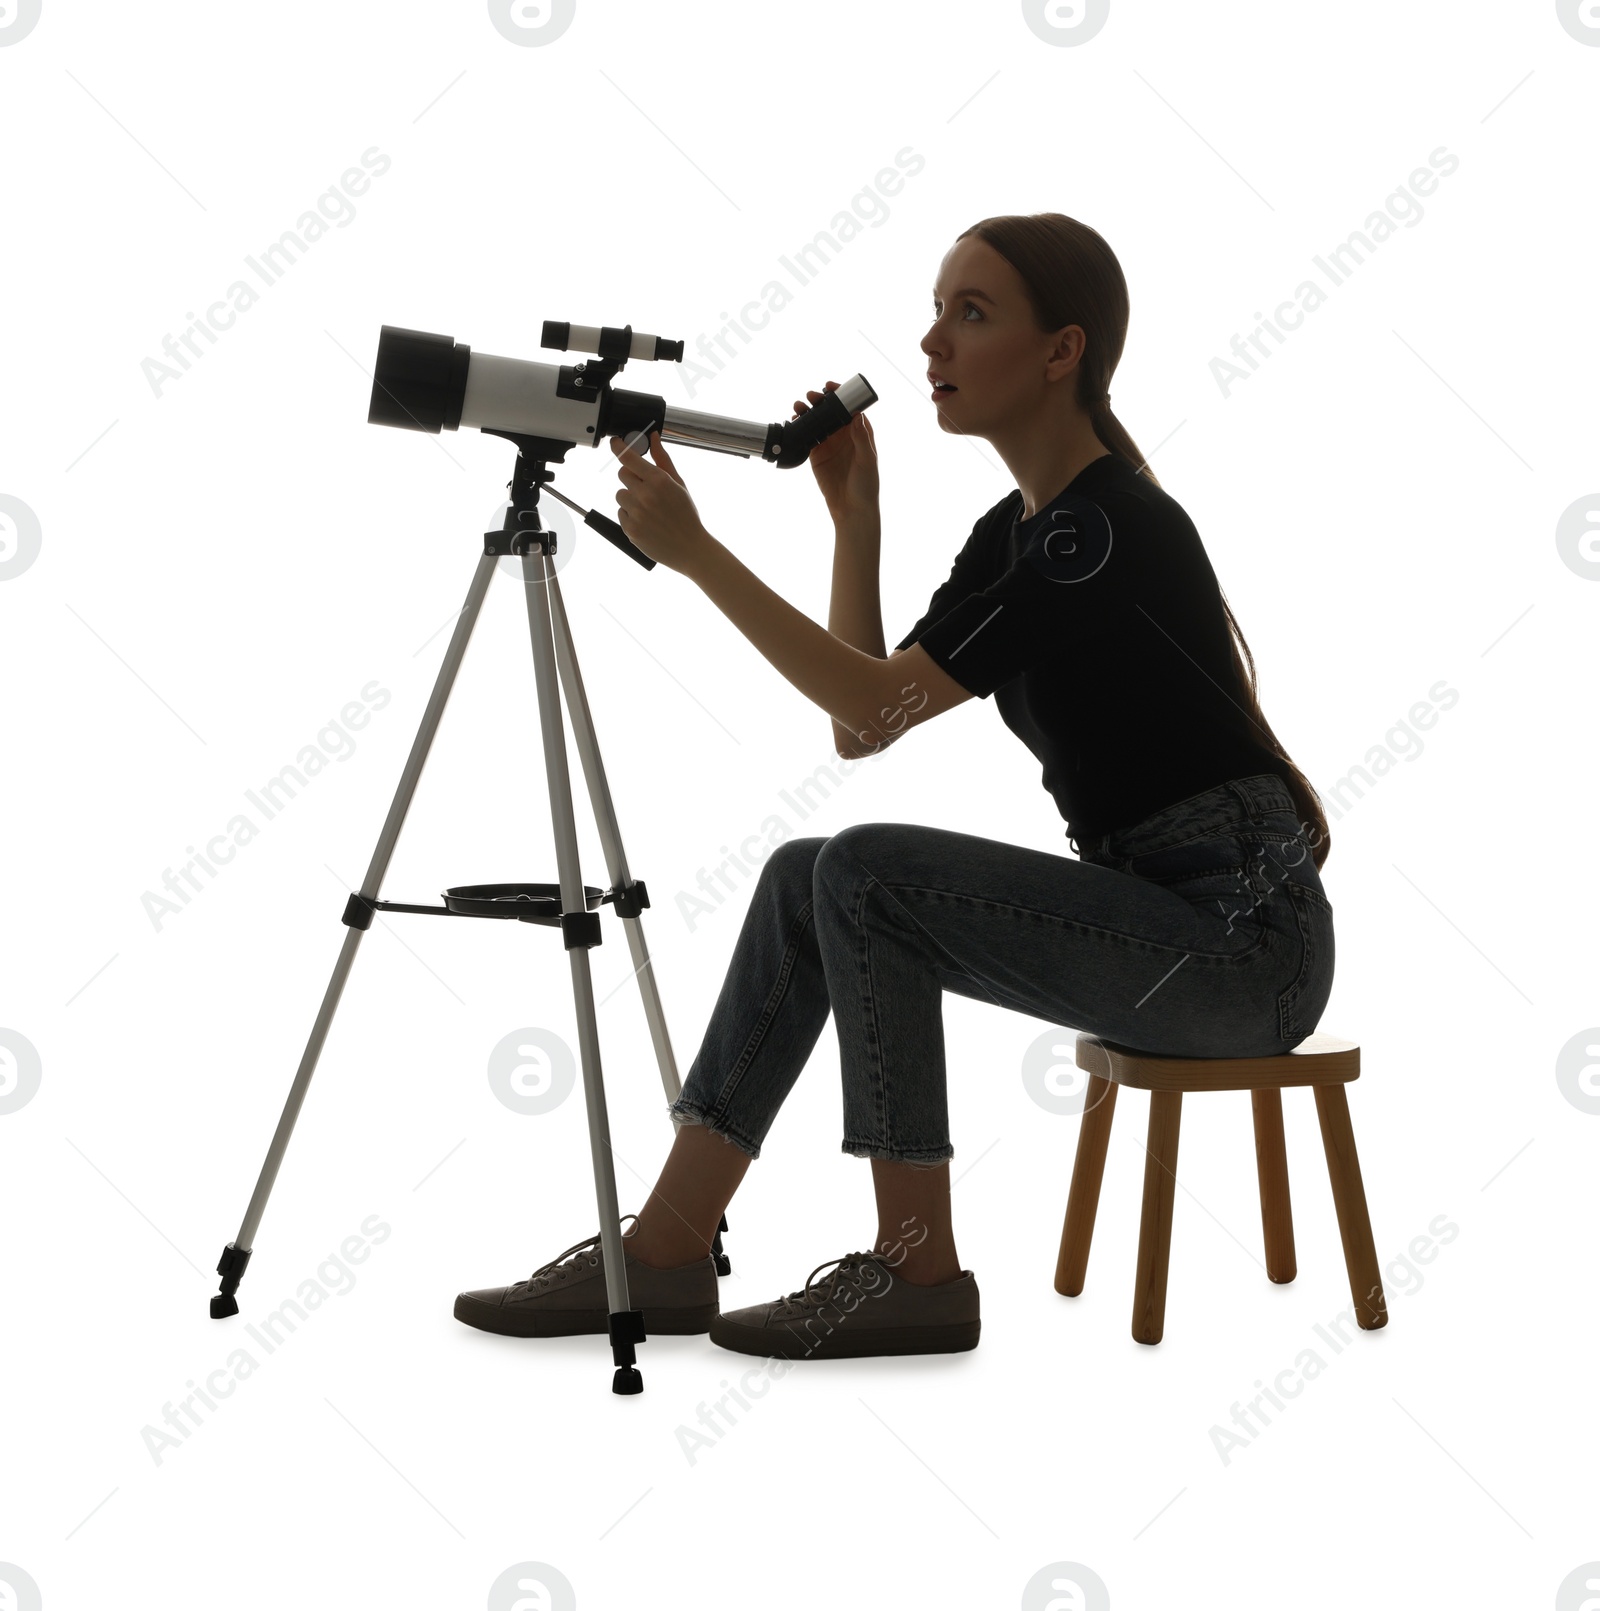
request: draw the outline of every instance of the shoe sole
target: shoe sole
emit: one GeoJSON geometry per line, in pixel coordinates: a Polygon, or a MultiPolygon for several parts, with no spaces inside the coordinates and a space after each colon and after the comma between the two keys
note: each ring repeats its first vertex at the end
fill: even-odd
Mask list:
{"type": "MultiPolygon", "coordinates": [[[[606,1313],[591,1311],[554,1311],[544,1314],[511,1312],[468,1300],[463,1293],[455,1301],[453,1317],[475,1328],[497,1334],[524,1337],[548,1337],[609,1334],[609,1317],[606,1313]]],[[[643,1310],[644,1325],[647,1336],[706,1334],[719,1312],[715,1303],[698,1307],[643,1310]]]]}
{"type": "Polygon", "coordinates": [[[709,1323],[710,1340],[721,1347],[744,1353],[791,1359],[840,1358],[967,1351],[978,1346],[981,1321],[948,1324],[868,1329],[851,1333],[838,1328],[821,1339],[808,1338],[788,1328],[749,1326],[727,1320],[720,1314],[709,1323]]]}

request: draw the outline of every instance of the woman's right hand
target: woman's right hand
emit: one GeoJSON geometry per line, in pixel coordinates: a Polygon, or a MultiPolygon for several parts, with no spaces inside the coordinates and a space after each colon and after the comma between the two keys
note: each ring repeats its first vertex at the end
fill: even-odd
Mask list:
{"type": "MultiPolygon", "coordinates": [[[[874,435],[865,411],[856,415],[848,426],[836,431],[812,449],[808,460],[831,515],[837,520],[864,513],[877,513],[879,505],[879,482],[874,435]]],[[[825,393],[812,390],[806,394],[811,403],[795,400],[795,418],[801,417],[814,404],[821,401],[825,393]]],[[[824,391],[835,391],[840,383],[828,381],[824,391]]]]}

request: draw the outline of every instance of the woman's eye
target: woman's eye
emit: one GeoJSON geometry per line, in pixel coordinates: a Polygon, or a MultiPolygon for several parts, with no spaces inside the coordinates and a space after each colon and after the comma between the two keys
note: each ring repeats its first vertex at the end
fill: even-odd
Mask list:
{"type": "Polygon", "coordinates": [[[978,313],[981,319],[981,310],[973,303],[969,301],[964,305],[968,311],[978,313]]]}

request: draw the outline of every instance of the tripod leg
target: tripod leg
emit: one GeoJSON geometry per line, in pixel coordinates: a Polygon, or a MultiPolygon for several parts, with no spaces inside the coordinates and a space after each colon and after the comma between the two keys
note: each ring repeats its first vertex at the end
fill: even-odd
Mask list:
{"type": "MultiPolygon", "coordinates": [[[[550,603],[557,658],[582,766],[595,814],[612,887],[620,891],[632,883],[611,796],[557,578],[551,576],[550,603]]],[[[639,916],[624,916],[623,921],[668,1104],[677,1101],[681,1085],[658,990],[639,916]]]]}
{"type": "Polygon", "coordinates": [[[237,1313],[236,1291],[252,1252],[254,1238],[272,1189],[371,913],[361,902],[375,901],[494,571],[496,556],[486,553],[481,556],[360,891],[360,900],[351,900],[346,909],[347,933],[236,1240],[226,1244],[217,1269],[222,1278],[220,1293],[211,1299],[210,1316],[220,1319],[237,1313]]]}
{"type": "MultiPolygon", "coordinates": [[[[565,609],[558,579],[552,571],[548,590],[556,656],[581,762],[603,847],[611,887],[619,892],[632,886],[632,880],[565,609]]],[[[681,1084],[640,915],[623,912],[621,916],[668,1105],[677,1101],[681,1084]]],[[[730,1274],[731,1264],[721,1245],[722,1232],[727,1229],[725,1214],[713,1239],[712,1255],[718,1275],[730,1274]]]]}
{"type": "Polygon", "coordinates": [[[537,546],[522,552],[525,591],[533,650],[543,748],[560,880],[563,936],[569,954],[602,1244],[614,1370],[613,1392],[629,1394],[643,1391],[633,1344],[645,1340],[642,1310],[630,1308],[597,1029],[588,947],[599,940],[599,916],[587,911],[579,860],[549,602],[554,584],[554,567],[550,555],[537,546]]]}

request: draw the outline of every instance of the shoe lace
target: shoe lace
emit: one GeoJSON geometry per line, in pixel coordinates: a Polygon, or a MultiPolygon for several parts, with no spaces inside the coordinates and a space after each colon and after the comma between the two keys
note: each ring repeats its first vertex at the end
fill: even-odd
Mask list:
{"type": "MultiPolygon", "coordinates": [[[[588,1265],[598,1264],[600,1256],[601,1234],[596,1232],[563,1252],[533,1271],[525,1281],[516,1283],[513,1292],[520,1295],[547,1287],[588,1265]]],[[[637,1221],[637,1214],[627,1214],[619,1221],[619,1225],[630,1219],[637,1221]]]]}
{"type": "Polygon", "coordinates": [[[855,1251],[819,1265],[808,1276],[804,1286],[788,1294],[780,1301],[776,1313],[781,1316],[805,1313],[809,1309],[820,1308],[833,1301],[841,1285],[848,1288],[851,1276],[859,1271],[864,1262],[877,1260],[878,1255],[869,1251],[855,1251]],[[816,1281],[818,1272],[827,1271],[823,1281],[816,1281]]]}

